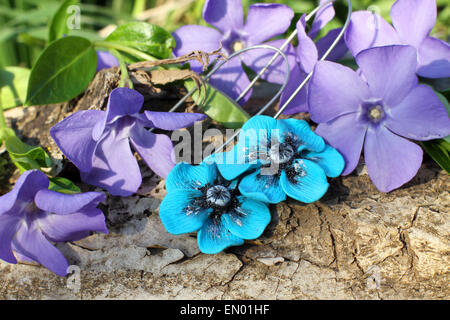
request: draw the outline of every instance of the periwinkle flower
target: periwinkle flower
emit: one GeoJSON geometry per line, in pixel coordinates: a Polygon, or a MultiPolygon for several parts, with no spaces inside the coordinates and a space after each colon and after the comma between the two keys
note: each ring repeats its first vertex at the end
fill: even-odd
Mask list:
{"type": "Polygon", "coordinates": [[[159,214],[162,222],[167,231],[176,235],[198,231],[197,235],[199,248],[203,253],[212,254],[218,253],[230,246],[242,245],[245,239],[256,239],[261,235],[271,219],[270,211],[265,203],[241,196],[237,187],[238,181],[228,181],[222,178],[218,172],[215,164],[202,162],[199,166],[195,166],[180,162],[170,173],[166,181],[167,194],[160,205],[159,214]]]}
{"type": "Polygon", "coordinates": [[[345,35],[346,42],[354,57],[364,49],[375,47],[391,45],[409,45],[413,47],[417,50],[417,75],[427,78],[445,78],[450,77],[450,45],[442,40],[429,36],[429,35],[435,24],[437,15],[436,0],[397,0],[392,6],[390,14],[393,26],[392,26],[379,15],[369,11],[359,11],[352,14],[351,21],[345,35]]]}
{"type": "Polygon", "coordinates": [[[105,51],[98,50],[96,51],[97,55],[97,72],[101,70],[119,66],[119,62],[117,58],[109,52],[105,51]]]}
{"type": "Polygon", "coordinates": [[[137,91],[126,88],[116,88],[111,92],[106,111],[95,110],[79,111],[68,117],[50,129],[50,134],[65,156],[77,166],[80,171],[82,180],[86,183],[104,188],[113,195],[124,196],[129,196],[137,191],[142,182],[142,176],[136,159],[131,148],[130,144],[143,160],[155,173],[164,178],[175,165],[175,156],[171,139],[166,135],[149,132],[146,128],[157,128],[165,130],[174,130],[190,126],[197,121],[204,119],[206,115],[191,113],[175,113],[147,111],[140,113],[145,98],[137,91]]]}
{"type": "Polygon", "coordinates": [[[364,144],[364,157],[368,173],[375,186],[382,192],[388,192],[401,186],[415,176],[422,163],[422,148],[407,139],[423,141],[445,137],[450,134],[450,122],[448,114],[443,104],[431,88],[425,85],[419,85],[416,74],[417,56],[415,48],[408,46],[386,46],[364,50],[356,56],[356,61],[361,71],[355,72],[350,68],[331,62],[319,62],[316,66],[310,84],[309,100],[311,119],[319,124],[316,133],[341,152],[347,162],[343,175],[349,175],[357,166],[364,144]]]}
{"type": "MultiPolygon", "coordinates": [[[[280,4],[251,4],[244,24],[244,13],[241,0],[206,0],[203,10],[203,19],[217,29],[209,27],[196,25],[187,25],[176,30],[173,35],[177,44],[173,55],[180,56],[198,50],[209,52],[216,50],[222,45],[224,53],[228,55],[241,49],[254,45],[265,44],[280,48],[284,40],[267,41],[286,32],[289,27],[294,14],[288,6],[280,4]]],[[[242,62],[254,71],[259,72],[276,52],[266,49],[250,50],[241,55],[241,59],[236,58],[229,61],[212,76],[210,83],[223,91],[235,100],[249,84],[249,80],[242,66],[242,62]]],[[[284,82],[286,67],[283,58],[278,58],[263,76],[264,80],[280,84],[284,82]]],[[[295,59],[293,48],[290,44],[285,50],[291,59],[289,63],[295,59]]],[[[193,61],[191,65],[192,70],[199,72],[203,71],[200,63],[193,61]]],[[[252,95],[250,91],[239,103],[243,103],[252,95]]]]}
{"type": "MultiPolygon", "coordinates": [[[[335,11],[332,3],[329,3],[317,12],[311,26],[310,30],[306,33],[306,15],[303,15],[297,23],[298,34],[297,35],[299,44],[296,48],[296,60],[292,68],[289,82],[280,99],[280,106],[283,106],[299,86],[305,79],[309,73],[313,71],[314,67],[317,62],[331,46],[343,28],[332,29],[323,37],[314,42],[314,40],[320,32],[335,16],[335,11]]],[[[301,112],[308,112],[307,98],[308,92],[308,86],[305,86],[295,97],[289,104],[283,112],[283,114],[289,115],[301,112]]],[[[342,58],[348,50],[343,39],[341,40],[328,56],[326,60],[336,61],[342,58]]],[[[321,5],[329,0],[321,0],[321,5]]]]}
{"type": "Polygon", "coordinates": [[[246,197],[269,203],[278,203],[285,200],[287,195],[301,202],[310,203],[318,200],[327,192],[329,185],[326,178],[339,176],[345,165],[343,157],[336,150],[325,143],[323,139],[312,131],[306,121],[294,119],[279,120],[266,116],[255,116],[245,123],[239,135],[239,139],[233,150],[226,153],[214,155],[204,161],[214,161],[224,178],[231,180],[246,172],[239,185],[240,193],[246,197]]]}
{"type": "Polygon", "coordinates": [[[97,208],[98,204],[106,199],[104,194],[96,192],[73,194],[64,194],[49,190],[49,180],[45,174],[37,170],[32,170],[22,173],[12,191],[0,197],[0,259],[13,264],[17,263],[17,259],[28,262],[32,261],[37,262],[58,275],[63,276],[67,274],[68,263],[63,254],[50,242],[59,242],[76,241],[88,236],[93,232],[108,233],[105,223],[105,218],[101,210],[97,208]]]}

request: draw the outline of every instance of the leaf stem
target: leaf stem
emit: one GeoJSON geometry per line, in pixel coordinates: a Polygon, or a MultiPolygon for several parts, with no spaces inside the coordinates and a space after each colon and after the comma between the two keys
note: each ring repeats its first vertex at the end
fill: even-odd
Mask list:
{"type": "Polygon", "coordinates": [[[128,53],[141,59],[148,61],[154,61],[158,60],[158,59],[154,57],[136,49],[116,43],[107,41],[96,41],[95,43],[94,41],[94,46],[109,49],[115,49],[124,52],[128,53]]]}
{"type": "Polygon", "coordinates": [[[131,89],[133,89],[133,84],[129,76],[128,68],[122,56],[117,50],[113,49],[109,49],[110,52],[118,59],[121,72],[121,77],[119,87],[127,87],[131,89]]]}

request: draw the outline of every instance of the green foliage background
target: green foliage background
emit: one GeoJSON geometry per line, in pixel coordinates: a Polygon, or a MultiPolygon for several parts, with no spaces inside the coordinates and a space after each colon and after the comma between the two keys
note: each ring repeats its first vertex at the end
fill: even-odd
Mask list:
{"type": "MultiPolygon", "coordinates": [[[[97,31],[111,25],[118,25],[135,20],[144,20],[163,27],[171,32],[185,24],[205,24],[201,17],[204,0],[81,0],[81,30],[70,30],[70,35],[79,35],[92,40],[101,38],[97,31]]],[[[0,68],[7,66],[14,66],[31,67],[45,46],[48,33],[48,25],[53,15],[62,1],[54,0],[0,0],[0,68]]],[[[433,32],[435,36],[445,40],[449,38],[450,12],[450,7],[447,0],[437,0],[439,11],[438,21],[433,32]]],[[[243,0],[244,7],[248,8],[250,4],[261,2],[283,3],[289,5],[297,13],[303,13],[311,11],[319,1],[313,0],[243,0]]],[[[363,10],[373,6],[378,7],[384,18],[389,19],[389,10],[394,0],[353,0],[354,10],[363,10]]],[[[346,0],[335,2],[337,18],[326,27],[333,28],[342,25],[346,15],[346,0]]]]}

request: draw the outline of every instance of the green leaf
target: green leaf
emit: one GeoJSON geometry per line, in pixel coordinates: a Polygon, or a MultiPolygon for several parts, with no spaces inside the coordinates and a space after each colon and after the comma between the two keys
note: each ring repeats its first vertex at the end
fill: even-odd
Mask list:
{"type": "Polygon", "coordinates": [[[26,102],[26,106],[35,105],[53,104],[67,101],[75,97],[84,91],[91,81],[95,74],[97,63],[97,57],[95,49],[90,41],[81,37],[69,36],[57,40],[53,42],[45,49],[32,69],[29,81],[26,102]]]}
{"type": "Polygon", "coordinates": [[[441,140],[436,140],[421,142],[422,146],[425,150],[436,162],[440,167],[450,174],[450,142],[445,139],[439,139],[441,140]]]}
{"type": "Polygon", "coordinates": [[[70,194],[76,193],[80,193],[81,191],[73,182],[65,178],[59,177],[55,177],[53,178],[49,178],[49,189],[58,192],[70,194]]]}
{"type": "Polygon", "coordinates": [[[172,50],[175,46],[175,41],[171,34],[161,27],[144,22],[132,22],[120,26],[105,39],[105,41],[114,43],[123,46],[133,48],[160,59],[170,58],[172,50]]]}
{"type": "Polygon", "coordinates": [[[0,70],[0,105],[5,109],[12,108],[18,106],[23,105],[26,96],[29,76],[30,74],[30,70],[25,68],[17,67],[7,67],[4,69],[0,70]]]}
{"type": "MultiPolygon", "coordinates": [[[[233,100],[224,93],[207,83],[206,94],[206,100],[204,91],[203,89],[200,98],[198,90],[192,95],[193,99],[209,117],[225,126],[225,127],[234,129],[241,128],[244,123],[249,119],[249,115],[233,100]]],[[[189,91],[195,87],[195,83],[191,80],[185,81],[185,88],[189,91]]]]}
{"type": "Polygon", "coordinates": [[[49,28],[48,39],[49,43],[60,38],[65,34],[67,34],[69,30],[67,26],[67,20],[70,13],[66,12],[70,6],[79,4],[79,0],[65,0],[60,6],[56,12],[53,16],[49,28]]]}
{"type": "Polygon", "coordinates": [[[8,136],[5,140],[5,147],[15,165],[23,172],[32,169],[39,169],[43,167],[50,167],[52,164],[52,160],[42,147],[35,147],[28,145],[24,143],[18,138],[14,135],[15,136],[8,136]]]}

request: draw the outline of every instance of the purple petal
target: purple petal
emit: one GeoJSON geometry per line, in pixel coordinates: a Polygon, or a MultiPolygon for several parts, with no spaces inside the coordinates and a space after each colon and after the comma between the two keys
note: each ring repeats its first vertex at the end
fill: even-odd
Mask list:
{"type": "MultiPolygon", "coordinates": [[[[241,60],[236,58],[230,60],[225,64],[210,78],[210,82],[213,86],[222,91],[232,99],[236,100],[239,96],[250,83],[248,78],[242,67],[241,60]]],[[[252,90],[251,89],[238,103],[242,105],[251,98],[252,90]]]]}
{"type": "Polygon", "coordinates": [[[140,127],[135,127],[131,133],[131,142],[134,148],[149,167],[157,174],[163,178],[166,178],[169,173],[176,163],[172,141],[167,135],[159,134],[154,134],[140,127]]]}
{"type": "Polygon", "coordinates": [[[418,48],[423,41],[429,34],[435,25],[437,13],[436,0],[397,0],[392,6],[390,15],[394,26],[403,42],[418,48]]]}
{"type": "MultiPolygon", "coordinates": [[[[309,36],[313,39],[317,36],[324,26],[333,19],[335,15],[335,11],[332,3],[328,3],[330,4],[326,5],[316,13],[315,17],[311,26],[311,30],[309,32],[309,36]]],[[[330,0],[321,0],[320,5],[328,1],[330,0]]]]}
{"type": "Polygon", "coordinates": [[[38,208],[45,211],[62,215],[65,215],[80,211],[87,206],[97,206],[101,202],[106,201],[106,196],[102,193],[96,192],[92,192],[73,194],[66,194],[46,189],[43,189],[38,192],[35,197],[35,203],[38,208]]]}
{"type": "Polygon", "coordinates": [[[143,105],[144,101],[144,97],[137,91],[132,89],[120,87],[113,90],[110,94],[108,101],[106,113],[106,117],[104,117],[103,121],[98,122],[94,127],[92,135],[94,140],[98,141],[101,137],[104,132],[106,124],[110,124],[114,122],[121,117],[129,115],[134,115],[138,113],[141,109],[143,105]]]}
{"type": "MultiPolygon", "coordinates": [[[[342,29],[343,28],[339,28],[328,31],[327,35],[317,41],[316,45],[318,52],[319,58],[323,58],[322,57],[334,42],[338,36],[342,29]]],[[[330,53],[326,59],[330,61],[338,61],[344,57],[348,50],[347,46],[343,36],[336,46],[330,53]]]]}
{"type": "Polygon", "coordinates": [[[363,50],[373,47],[400,44],[402,44],[395,29],[380,16],[369,11],[357,11],[352,14],[350,23],[345,34],[345,41],[353,56],[355,56],[363,50]]]}
{"type": "Polygon", "coordinates": [[[66,118],[50,129],[50,134],[57,146],[61,149],[62,153],[82,171],[89,171],[92,167],[93,156],[96,148],[96,141],[92,138],[94,126],[104,121],[106,114],[105,112],[97,110],[89,110],[85,111],[79,111],[66,118]]]}
{"type": "Polygon", "coordinates": [[[422,43],[419,49],[419,64],[417,72],[420,76],[428,78],[446,78],[450,77],[450,45],[447,43],[439,39],[431,37],[427,37],[422,43]]]}
{"type": "Polygon", "coordinates": [[[431,88],[424,85],[420,85],[412,90],[408,96],[398,105],[392,108],[389,113],[389,117],[386,120],[386,125],[390,130],[399,135],[410,139],[423,141],[442,138],[450,135],[450,121],[447,110],[431,88]]]}
{"type": "Polygon", "coordinates": [[[42,230],[49,239],[56,242],[77,241],[83,238],[91,232],[99,232],[107,234],[108,232],[105,222],[105,217],[102,212],[102,211],[96,208],[88,208],[79,212],[63,215],[44,213],[39,217],[38,222],[42,230]]]}
{"type": "Polygon", "coordinates": [[[68,265],[67,261],[60,251],[55,247],[46,239],[38,228],[33,224],[28,226],[23,225],[18,231],[13,241],[15,249],[21,254],[39,263],[59,276],[66,276],[68,265]]]}
{"type": "Polygon", "coordinates": [[[370,92],[366,83],[351,69],[336,63],[325,61],[321,61],[316,64],[314,73],[310,81],[308,94],[309,106],[312,120],[318,123],[322,123],[330,121],[340,116],[345,114],[357,112],[362,101],[370,97],[370,92]]]}
{"type": "Polygon", "coordinates": [[[365,134],[367,130],[367,126],[359,122],[357,114],[349,114],[340,117],[329,123],[320,123],[315,132],[315,133],[323,137],[326,141],[329,144],[340,152],[345,159],[346,165],[342,175],[348,175],[355,169],[358,164],[363,146],[365,134]]]}
{"type": "Polygon", "coordinates": [[[161,112],[145,111],[144,113],[146,122],[146,126],[171,131],[192,126],[195,122],[200,121],[206,118],[206,115],[202,114],[194,113],[183,113],[165,112],[161,112]]]}
{"type": "MultiPolygon", "coordinates": [[[[176,46],[172,53],[177,57],[188,54],[194,51],[198,51],[211,52],[219,49],[223,35],[218,31],[210,27],[194,25],[189,25],[178,28],[173,34],[173,36],[176,41],[176,46]],[[197,36],[201,34],[201,37],[197,36]]],[[[192,70],[199,73],[203,72],[200,62],[193,60],[189,62],[192,70]]]]}
{"type": "MultiPolygon", "coordinates": [[[[276,53],[277,52],[269,49],[257,49],[245,52],[242,58],[245,64],[252,69],[255,73],[259,73],[263,69],[276,53]]],[[[262,79],[272,83],[283,84],[285,80],[287,67],[284,58],[279,56],[262,76],[262,79]]],[[[291,72],[297,63],[296,60],[296,55],[293,46],[289,44],[283,51],[286,54],[291,72]]],[[[277,48],[281,47],[285,40],[277,40],[270,42],[264,44],[266,44],[277,48]]]]}
{"type": "Polygon", "coordinates": [[[42,189],[47,189],[49,185],[49,180],[45,174],[38,170],[30,170],[23,173],[19,178],[16,183],[14,187],[11,191],[0,197],[0,215],[7,213],[13,209],[15,205],[20,205],[28,202],[30,203],[34,201],[35,194],[42,189]]]}
{"type": "Polygon", "coordinates": [[[119,66],[119,62],[115,56],[110,53],[106,51],[102,51],[98,50],[97,53],[97,72],[103,69],[108,69],[112,67],[117,67],[119,66]]]}
{"type": "Polygon", "coordinates": [[[203,12],[203,19],[207,22],[220,30],[224,33],[231,30],[238,30],[242,29],[244,20],[244,14],[242,5],[241,0],[206,0],[204,5],[203,12]]]}
{"type": "MultiPolygon", "coordinates": [[[[290,79],[288,84],[282,94],[280,100],[280,107],[284,106],[288,100],[300,85],[306,78],[307,74],[300,70],[300,69],[296,64],[290,75],[290,79]]],[[[288,115],[295,114],[301,112],[308,112],[308,103],[307,99],[308,89],[308,85],[306,85],[293,99],[286,108],[283,112],[283,114],[288,115]]]]}
{"type": "Polygon", "coordinates": [[[421,165],[423,153],[421,148],[417,145],[396,135],[380,125],[377,130],[368,130],[365,141],[364,155],[368,173],[375,186],[382,192],[389,192],[399,187],[413,178],[416,174],[421,165]]]}
{"type": "Polygon", "coordinates": [[[0,214],[0,259],[13,264],[18,263],[12,251],[11,244],[13,238],[16,233],[20,223],[21,217],[16,216],[7,214],[0,214]]]}
{"type": "Polygon", "coordinates": [[[305,31],[305,24],[306,26],[305,18],[304,14],[301,19],[297,23],[298,37],[299,44],[296,50],[299,63],[302,70],[306,73],[310,73],[313,69],[318,60],[318,53],[316,45],[312,39],[308,35],[305,31]]]}
{"type": "Polygon", "coordinates": [[[247,39],[249,45],[256,45],[282,34],[288,29],[294,16],[292,9],[285,5],[281,4],[259,4],[250,5],[244,29],[244,32],[249,35],[247,39]]]}
{"type": "Polygon", "coordinates": [[[410,46],[387,46],[383,47],[372,48],[362,51],[356,58],[357,63],[369,85],[371,91],[374,97],[383,99],[383,101],[392,107],[401,102],[417,84],[418,80],[416,75],[417,57],[417,50],[410,46]]]}
{"type": "Polygon", "coordinates": [[[130,147],[130,143],[128,137],[128,133],[125,134],[121,132],[121,129],[128,130],[119,126],[108,133],[106,137],[99,142],[93,162],[92,170],[88,172],[81,172],[81,177],[84,182],[93,185],[104,188],[113,195],[126,197],[135,193],[141,184],[142,179],[138,164],[130,147]]]}

